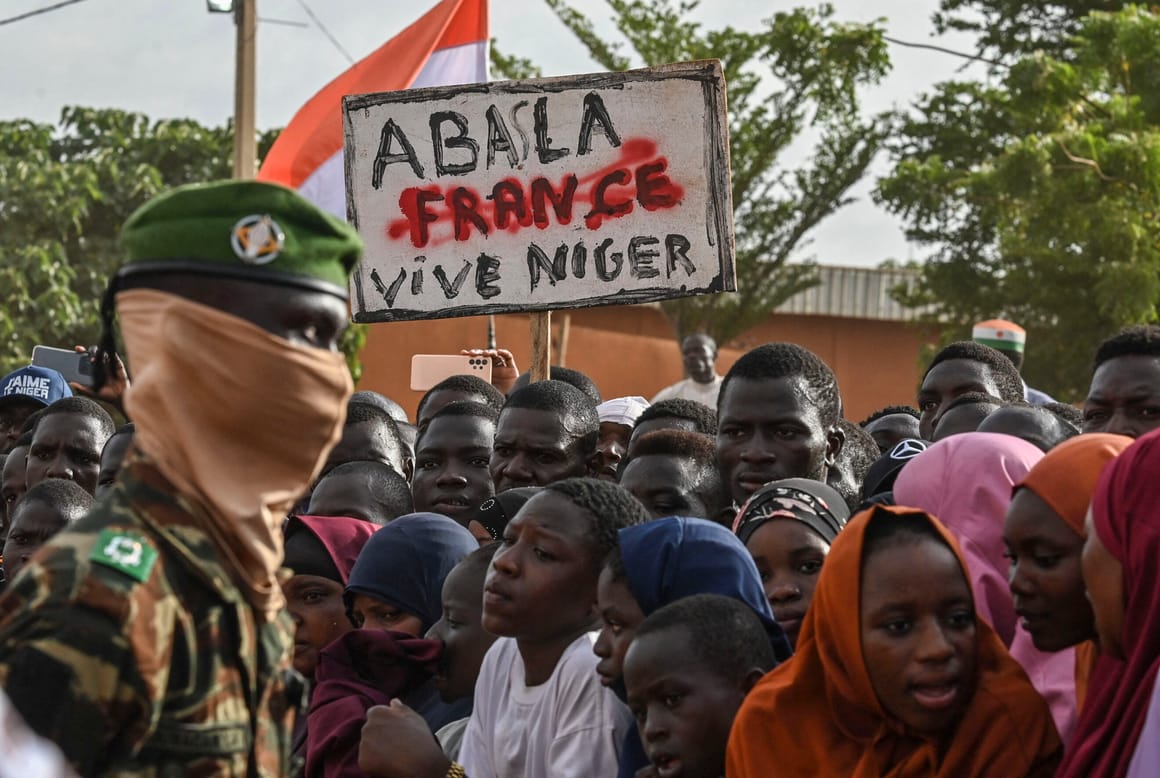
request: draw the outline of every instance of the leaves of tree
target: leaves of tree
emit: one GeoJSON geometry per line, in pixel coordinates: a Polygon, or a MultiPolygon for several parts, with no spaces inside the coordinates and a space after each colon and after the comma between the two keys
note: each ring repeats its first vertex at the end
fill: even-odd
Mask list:
{"type": "Polygon", "coordinates": [[[1025,371],[1028,382],[1069,400],[1084,397],[1090,376],[1090,359],[1099,341],[1125,324],[1156,321],[1160,289],[1160,94],[1160,18],[1144,9],[1132,8],[1116,13],[1095,13],[1080,23],[1066,60],[1038,53],[1019,59],[995,86],[961,82],[941,84],[902,125],[900,137],[890,145],[897,165],[879,184],[877,196],[888,209],[905,219],[909,238],[933,250],[914,285],[900,292],[903,303],[928,306],[929,318],[942,326],[947,340],[962,336],[971,322],[1000,315],[1020,322],[1030,333],[1025,371]]]}
{"type": "Polygon", "coordinates": [[[1121,0],[995,0],[943,0],[934,18],[936,29],[941,33],[953,30],[977,35],[979,53],[1006,63],[1039,50],[1055,56],[1065,56],[1072,37],[1078,32],[1081,18],[1094,11],[1116,11],[1127,4],[1121,0]]]}
{"type": "Polygon", "coordinates": [[[632,53],[623,55],[623,44],[602,40],[589,19],[562,0],[544,0],[596,61],[607,70],[715,58],[720,59],[727,80],[738,293],[678,299],[660,304],[679,338],[700,330],[724,343],[764,320],[771,311],[794,294],[817,283],[815,271],[809,263],[792,263],[817,225],[849,201],[848,189],[861,179],[890,125],[885,117],[862,118],[857,99],[862,88],[878,81],[890,68],[879,26],[836,23],[831,6],[775,13],[754,31],[729,27],[707,30],[688,17],[699,4],[693,0],[608,0],[613,22],[632,53]],[[799,148],[812,138],[812,154],[803,162],[799,148]]]}
{"type": "MultiPolygon", "coordinates": [[[[109,277],[122,262],[117,240],[121,226],[133,211],[160,192],[184,184],[231,177],[233,126],[208,127],[189,119],[150,120],[142,114],[112,109],[66,107],[57,125],[20,120],[0,121],[0,211],[5,221],[0,236],[0,287],[6,291],[0,310],[0,375],[28,363],[34,344],[71,348],[75,344],[96,344],[100,335],[99,304],[109,277]]],[[[352,327],[343,344],[355,378],[362,370],[356,354],[365,334],[360,327],[352,327]]],[[[280,129],[259,133],[259,156],[265,155],[280,129]]]]}

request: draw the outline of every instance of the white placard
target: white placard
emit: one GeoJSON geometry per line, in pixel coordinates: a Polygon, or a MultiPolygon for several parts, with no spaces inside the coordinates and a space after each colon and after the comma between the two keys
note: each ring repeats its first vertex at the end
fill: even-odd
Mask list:
{"type": "Polygon", "coordinates": [[[707,61],[616,73],[409,90],[343,98],[348,215],[367,245],[364,257],[352,280],[354,320],[364,323],[634,303],[735,290],[725,87],[719,62],[707,61]]]}

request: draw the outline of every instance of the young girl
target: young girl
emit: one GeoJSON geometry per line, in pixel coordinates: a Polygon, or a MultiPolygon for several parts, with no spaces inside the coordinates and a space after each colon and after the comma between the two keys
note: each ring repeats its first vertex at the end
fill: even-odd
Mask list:
{"type": "MultiPolygon", "coordinates": [[[[1160,611],[1156,606],[1160,593],[1157,561],[1160,557],[1160,506],[1156,499],[1156,485],[1160,475],[1160,430],[1139,438],[1107,466],[1099,481],[1087,520],[1087,537],[1082,555],[1082,570],[1094,613],[1100,653],[1093,670],[1086,701],[1066,758],[1058,774],[1063,778],[1118,778],[1126,774],[1138,745],[1146,749],[1152,745],[1141,738],[1160,664],[1160,611]]],[[[1136,775],[1156,775],[1148,753],[1142,753],[1136,775]]]]}
{"type": "Polygon", "coordinates": [[[840,494],[828,485],[805,479],[786,479],[768,484],[756,491],[739,512],[736,533],[753,558],[777,622],[793,645],[796,641],[826,555],[835,538],[849,517],[849,509],[840,494]]]}
{"type": "Polygon", "coordinates": [[[1003,522],[1014,488],[1043,457],[1043,452],[1028,442],[1004,434],[973,432],[956,435],[937,443],[908,462],[899,475],[894,488],[895,504],[915,507],[937,518],[959,542],[968,566],[976,611],[992,627],[1051,707],[1057,729],[1066,741],[1076,722],[1075,691],[1075,662],[1073,649],[1046,654],[1035,647],[1029,634],[1019,625],[1008,581],[1009,566],[1002,537],[1003,522]]]}
{"type": "Polygon", "coordinates": [[[1018,484],[1006,516],[1003,537],[1010,563],[1009,584],[1017,614],[1039,651],[1055,652],[1076,646],[1076,705],[1081,708],[1095,655],[1095,626],[1080,567],[1080,555],[1084,541],[1084,519],[1104,466],[1133,442],[1130,437],[1092,432],[1069,440],[1053,448],[1018,484]]]}
{"type": "Polygon", "coordinates": [[[795,656],[760,680],[743,703],[730,735],[727,757],[728,776],[954,776],[1050,776],[1059,762],[1061,746],[1046,705],[988,625],[975,612],[964,560],[952,535],[931,517],[914,509],[877,507],[856,515],[837,537],[830,551],[802,629],[795,656]]]}

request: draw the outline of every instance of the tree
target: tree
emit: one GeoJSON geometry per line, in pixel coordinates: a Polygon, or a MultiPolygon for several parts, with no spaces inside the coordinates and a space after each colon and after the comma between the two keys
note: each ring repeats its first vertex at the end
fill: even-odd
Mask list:
{"type": "Polygon", "coordinates": [[[948,337],[963,337],[972,321],[1001,315],[1022,323],[1030,332],[1026,374],[1029,382],[1070,400],[1084,397],[1090,376],[1090,360],[1099,341],[1123,325],[1156,321],[1160,289],[1160,75],[1160,17],[1139,7],[1112,13],[1093,13],[1081,22],[1066,61],[1038,53],[1019,60],[996,86],[963,82],[942,84],[905,123],[893,150],[898,159],[894,172],[879,182],[878,196],[888,209],[906,219],[909,238],[933,249],[915,284],[900,293],[904,303],[928,307],[928,319],[942,325],[948,337]]]}
{"type": "MultiPolygon", "coordinates": [[[[109,277],[122,262],[117,240],[121,225],[136,208],[170,187],[231,177],[233,126],[207,127],[188,119],[151,121],[142,115],[118,110],[66,107],[57,126],[21,120],[0,122],[0,209],[5,227],[0,233],[0,288],[5,290],[4,306],[0,306],[0,375],[28,362],[35,344],[66,346],[96,343],[100,333],[99,304],[109,277]]],[[[360,327],[353,327],[343,346],[353,373],[362,372],[355,355],[365,335],[360,327]]],[[[259,155],[263,157],[280,130],[260,134],[259,155]]]]}
{"type": "Polygon", "coordinates": [[[1088,14],[1095,11],[1116,11],[1126,4],[1119,0],[992,0],[941,0],[939,11],[933,17],[938,32],[953,30],[968,32],[978,36],[979,55],[1004,63],[1041,50],[1056,56],[1064,56],[1070,42],[1079,29],[1080,21],[1088,14]]]}
{"type": "MultiPolygon", "coordinates": [[[[623,44],[601,40],[589,19],[562,0],[544,0],[602,68],[616,72],[640,63],[651,65],[715,58],[721,59],[728,87],[730,142],[738,292],[665,301],[661,305],[679,338],[696,331],[705,331],[723,343],[753,327],[790,296],[818,283],[812,265],[788,263],[818,224],[850,201],[847,192],[864,174],[884,138],[888,123],[882,117],[864,120],[858,110],[858,89],[877,81],[889,68],[885,44],[877,26],[835,23],[831,6],[777,13],[756,30],[744,31],[728,27],[706,31],[686,17],[699,3],[686,0],[608,0],[614,23],[632,51],[624,55],[623,44]],[[808,132],[816,137],[812,160],[799,166],[787,163],[788,149],[808,132]]],[[[497,75],[524,77],[533,71],[528,61],[500,55],[491,62],[497,75]]]]}

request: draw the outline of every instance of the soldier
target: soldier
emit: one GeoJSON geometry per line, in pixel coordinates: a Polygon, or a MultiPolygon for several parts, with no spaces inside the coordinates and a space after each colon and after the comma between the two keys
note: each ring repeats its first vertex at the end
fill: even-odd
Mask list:
{"type": "Polygon", "coordinates": [[[336,344],[348,320],[346,282],[362,247],[354,232],[286,188],[253,182],[228,182],[179,188],[148,203],[128,220],[121,236],[128,260],[110,284],[103,309],[106,330],[101,349],[111,352],[114,304],[134,378],[123,402],[137,429],[117,482],[87,516],[48,543],[0,600],[0,683],[32,729],[56,742],[81,775],[162,776],[177,775],[288,776],[290,729],[301,692],[290,669],[293,631],[276,574],[283,557],[281,525],[286,510],[314,479],[341,431],[352,380],[336,344]]]}

